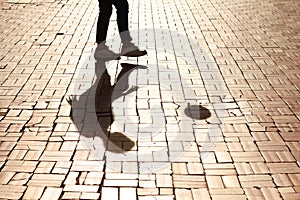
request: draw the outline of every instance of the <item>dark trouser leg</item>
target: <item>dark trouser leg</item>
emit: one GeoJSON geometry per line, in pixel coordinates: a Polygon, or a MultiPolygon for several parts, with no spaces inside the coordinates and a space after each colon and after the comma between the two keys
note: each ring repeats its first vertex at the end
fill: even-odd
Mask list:
{"type": "Polygon", "coordinates": [[[113,5],[116,7],[117,11],[117,20],[118,28],[122,42],[130,42],[132,39],[129,33],[128,26],[128,18],[129,6],[127,0],[112,0],[113,5]]]}
{"type": "Polygon", "coordinates": [[[99,44],[105,41],[107,36],[107,32],[109,24],[109,22],[112,12],[112,1],[110,0],[98,0],[99,4],[99,13],[97,26],[96,41],[99,44]]]}

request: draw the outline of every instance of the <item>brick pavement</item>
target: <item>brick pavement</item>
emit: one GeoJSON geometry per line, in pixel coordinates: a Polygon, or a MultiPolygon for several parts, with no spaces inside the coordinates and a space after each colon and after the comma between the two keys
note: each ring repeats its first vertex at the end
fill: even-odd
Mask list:
{"type": "MultiPolygon", "coordinates": [[[[121,61],[137,66],[134,70],[126,71],[113,88],[100,72],[95,72],[96,65],[93,57],[96,19],[98,8],[97,1],[13,0],[1,1],[0,65],[0,199],[9,199],[137,199],[222,199],[229,197],[236,199],[300,199],[299,136],[300,119],[299,30],[300,5],[298,0],[276,0],[262,1],[228,0],[224,1],[210,0],[148,1],[130,0],[130,27],[141,35],[136,41],[143,48],[147,48],[148,55],[138,59],[123,59],[113,63],[107,73],[112,77],[120,72],[121,61]],[[104,107],[91,108],[86,105],[97,105],[105,96],[94,97],[100,80],[105,83],[102,87],[111,88],[114,96],[113,104],[114,124],[104,107]],[[106,136],[96,133],[104,127],[109,130],[106,136]],[[77,101],[68,102],[71,95],[77,95],[77,101]],[[198,104],[202,105],[200,113],[198,104]]],[[[114,13],[109,30],[109,38],[116,38],[117,28],[114,13]]]]}

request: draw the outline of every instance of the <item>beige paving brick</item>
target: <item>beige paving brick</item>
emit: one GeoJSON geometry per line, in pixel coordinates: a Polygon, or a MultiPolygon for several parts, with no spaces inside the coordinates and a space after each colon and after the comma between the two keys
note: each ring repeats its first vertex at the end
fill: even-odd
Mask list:
{"type": "Polygon", "coordinates": [[[288,170],[289,168],[289,173],[299,173],[300,169],[295,163],[267,163],[267,167],[269,168],[271,173],[285,173],[287,168],[288,170]]]}
{"type": "Polygon", "coordinates": [[[265,198],[268,199],[281,199],[280,195],[278,191],[278,189],[274,188],[262,188],[262,192],[265,198]]]}
{"type": "Polygon", "coordinates": [[[103,161],[74,161],[72,164],[71,171],[101,171],[99,172],[103,171],[104,163],[103,161]]]}
{"type": "Polygon", "coordinates": [[[92,184],[101,184],[103,175],[103,172],[89,172],[86,177],[84,181],[84,183],[89,185],[92,184]]]}
{"type": "Polygon", "coordinates": [[[77,183],[77,179],[79,176],[79,172],[69,172],[67,176],[66,177],[66,178],[63,183],[65,184],[63,185],[73,185],[71,184],[75,185],[77,183]]]}
{"type": "Polygon", "coordinates": [[[136,188],[120,188],[120,199],[123,200],[136,200],[137,198],[136,188]]]}
{"type": "Polygon", "coordinates": [[[183,189],[175,189],[175,194],[177,198],[184,199],[193,199],[191,190],[183,189]]]}
{"type": "Polygon", "coordinates": [[[60,196],[62,192],[62,188],[47,187],[42,196],[41,199],[50,199],[48,198],[55,199],[59,199],[60,196]]]}
{"type": "Polygon", "coordinates": [[[190,175],[173,175],[173,183],[174,187],[179,188],[202,188],[206,187],[206,185],[204,176],[190,175]]]}
{"type": "Polygon", "coordinates": [[[187,167],[186,163],[172,163],[172,170],[174,173],[175,174],[188,174],[187,167]]]}
{"type": "Polygon", "coordinates": [[[15,160],[22,160],[26,154],[27,152],[27,150],[15,150],[13,151],[12,151],[8,158],[8,159],[15,160]]]}
{"type": "Polygon", "coordinates": [[[237,176],[222,176],[222,180],[225,187],[226,188],[239,188],[240,186],[237,176]]]}
{"type": "Polygon", "coordinates": [[[296,173],[298,174],[288,174],[288,178],[289,177],[291,181],[294,186],[299,186],[300,184],[300,174],[296,173]]]}
{"type": "Polygon", "coordinates": [[[213,188],[209,190],[211,195],[213,196],[216,195],[241,195],[245,192],[240,188],[213,188]]]}
{"type": "Polygon", "coordinates": [[[206,176],[206,178],[207,184],[209,188],[224,188],[224,187],[221,176],[206,176]]]}
{"type": "Polygon", "coordinates": [[[15,172],[1,172],[0,175],[0,183],[3,185],[9,184],[8,183],[12,178],[15,174],[15,172]]]}
{"type": "Polygon", "coordinates": [[[138,188],[137,190],[137,194],[140,196],[154,195],[158,195],[159,192],[157,188],[138,188]]]}
{"type": "Polygon", "coordinates": [[[272,175],[272,176],[276,185],[279,186],[287,187],[288,186],[292,186],[292,184],[289,178],[286,174],[276,174],[272,175]]]}
{"type": "Polygon", "coordinates": [[[37,163],[38,162],[32,161],[8,161],[2,170],[3,172],[7,171],[12,172],[33,172],[35,170],[37,163]]]}
{"type": "Polygon", "coordinates": [[[204,170],[205,174],[210,175],[236,175],[236,173],[234,165],[230,163],[223,163],[221,164],[204,164],[204,170]]]}
{"type": "Polygon", "coordinates": [[[259,163],[254,162],[256,163],[250,163],[251,168],[255,174],[266,174],[270,172],[269,168],[267,167],[266,163],[262,163],[258,162],[259,163]]]}
{"type": "Polygon", "coordinates": [[[35,170],[35,173],[50,173],[53,168],[55,164],[55,162],[47,162],[41,161],[43,162],[40,162],[35,170]]]}
{"type": "Polygon", "coordinates": [[[101,200],[117,200],[118,198],[118,188],[108,187],[102,187],[102,193],[101,200]]]}
{"type": "Polygon", "coordinates": [[[231,195],[214,195],[213,194],[212,199],[217,200],[218,200],[221,199],[219,200],[226,198],[237,199],[235,200],[242,199],[247,199],[245,195],[235,195],[229,194],[231,195]]]}
{"type": "Polygon", "coordinates": [[[26,187],[24,186],[22,186],[18,185],[20,186],[5,185],[1,185],[0,190],[0,194],[1,198],[6,199],[18,199],[22,196],[24,191],[25,191],[26,187]]]}
{"type": "Polygon", "coordinates": [[[60,161],[56,163],[52,171],[52,173],[57,174],[67,174],[69,171],[71,164],[71,162],[66,162],[62,161],[61,163],[60,161]]]}
{"type": "Polygon", "coordinates": [[[45,161],[69,161],[73,153],[74,152],[68,151],[44,151],[40,159],[40,160],[45,161]]]}
{"type": "Polygon", "coordinates": [[[251,168],[250,164],[246,163],[235,163],[234,165],[237,171],[237,173],[241,175],[246,174],[253,174],[253,172],[251,168]]]}
{"type": "Polygon", "coordinates": [[[60,187],[62,183],[62,181],[58,180],[29,180],[28,183],[29,186],[42,186],[47,187],[45,186],[54,187],[60,187]]]}
{"type": "Polygon", "coordinates": [[[73,142],[69,141],[71,142],[67,141],[69,142],[64,142],[61,147],[60,150],[63,151],[70,151],[75,150],[77,143],[76,141],[73,142]]]}
{"type": "Polygon", "coordinates": [[[138,183],[137,180],[104,180],[104,181],[103,185],[108,187],[111,186],[127,187],[137,187],[138,183]]]}
{"type": "Polygon", "coordinates": [[[32,180],[52,180],[63,181],[65,177],[64,175],[52,174],[35,174],[32,176],[32,180]]]}
{"type": "Polygon", "coordinates": [[[174,191],[173,193],[173,188],[160,188],[159,190],[159,194],[162,195],[173,195],[174,191]]]}
{"type": "Polygon", "coordinates": [[[216,152],[215,154],[218,162],[222,163],[227,162],[232,162],[232,160],[229,153],[227,152],[216,152]]]}
{"type": "Polygon", "coordinates": [[[87,193],[83,192],[80,197],[82,199],[99,199],[100,195],[100,193],[87,193]]]}
{"type": "Polygon", "coordinates": [[[77,191],[84,192],[97,192],[97,191],[99,187],[100,186],[90,185],[65,185],[64,189],[63,190],[63,191],[74,192],[79,192],[77,191]]]}
{"type": "Polygon", "coordinates": [[[28,151],[25,157],[24,156],[24,160],[38,160],[40,157],[42,153],[42,151],[28,151]]]}
{"type": "Polygon", "coordinates": [[[232,160],[233,158],[234,162],[260,162],[264,161],[260,153],[258,152],[231,152],[232,160]]]}
{"type": "Polygon", "coordinates": [[[203,166],[199,163],[193,163],[189,162],[191,163],[187,163],[187,169],[189,174],[203,174],[203,166]]]}
{"type": "Polygon", "coordinates": [[[150,199],[165,200],[170,200],[174,199],[174,196],[172,195],[167,195],[169,196],[166,195],[164,196],[145,196],[139,197],[139,199],[144,200],[150,199]]]}
{"type": "Polygon", "coordinates": [[[171,175],[156,175],[156,183],[157,187],[172,187],[172,179],[171,175]]]}
{"type": "Polygon", "coordinates": [[[63,199],[79,199],[81,195],[81,193],[79,192],[64,192],[62,198],[63,199]]]}
{"type": "Polygon", "coordinates": [[[204,188],[199,188],[201,189],[192,189],[193,200],[194,199],[210,199],[210,195],[209,194],[208,189],[204,188]]]}
{"type": "Polygon", "coordinates": [[[268,175],[248,175],[244,176],[240,176],[238,177],[240,181],[242,187],[255,187],[253,186],[260,187],[274,187],[274,184],[271,177],[268,175]]]}
{"type": "Polygon", "coordinates": [[[15,176],[11,179],[14,180],[27,180],[32,177],[32,174],[30,173],[19,173],[15,174],[15,176]]]}
{"type": "Polygon", "coordinates": [[[205,152],[207,153],[202,153],[201,158],[203,163],[214,163],[218,162],[216,160],[215,154],[212,152],[205,152]]]}
{"type": "Polygon", "coordinates": [[[290,193],[288,194],[284,194],[281,196],[285,199],[295,199],[293,200],[299,199],[299,194],[297,193],[290,193]]]}
{"type": "Polygon", "coordinates": [[[74,160],[87,160],[88,157],[90,153],[89,151],[76,151],[74,156],[74,160]]]}
{"type": "Polygon", "coordinates": [[[29,186],[26,190],[24,195],[23,198],[24,199],[37,199],[41,198],[41,197],[43,193],[45,188],[40,186],[29,186]]]}
{"type": "Polygon", "coordinates": [[[155,188],[156,187],[156,183],[155,180],[147,180],[149,181],[146,180],[144,181],[139,181],[139,186],[145,188],[155,188]]]}

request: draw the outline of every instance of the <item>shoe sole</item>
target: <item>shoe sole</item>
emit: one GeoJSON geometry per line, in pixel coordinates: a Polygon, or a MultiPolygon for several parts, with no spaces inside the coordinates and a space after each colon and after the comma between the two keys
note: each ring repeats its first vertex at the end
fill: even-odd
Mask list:
{"type": "Polygon", "coordinates": [[[147,55],[147,51],[145,49],[144,51],[140,51],[136,52],[136,54],[135,55],[131,55],[127,53],[126,53],[121,56],[132,57],[140,57],[146,55],[147,55]]]}

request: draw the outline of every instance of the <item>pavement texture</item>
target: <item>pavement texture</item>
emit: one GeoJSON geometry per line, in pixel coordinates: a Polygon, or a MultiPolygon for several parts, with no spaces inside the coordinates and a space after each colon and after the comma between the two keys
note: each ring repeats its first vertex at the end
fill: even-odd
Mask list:
{"type": "MultiPolygon", "coordinates": [[[[300,199],[300,143],[300,2],[296,0],[155,0],[151,1],[130,0],[129,21],[134,41],[139,47],[148,51],[148,55],[138,58],[122,58],[118,60],[94,60],[95,34],[99,3],[95,0],[0,0],[0,7],[0,199],[76,199],[129,200],[142,199],[172,200],[227,199],[300,199]]],[[[109,28],[108,45],[117,52],[119,42],[115,10],[109,28]]]]}

